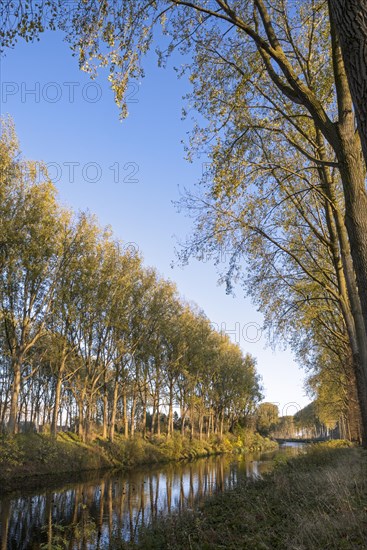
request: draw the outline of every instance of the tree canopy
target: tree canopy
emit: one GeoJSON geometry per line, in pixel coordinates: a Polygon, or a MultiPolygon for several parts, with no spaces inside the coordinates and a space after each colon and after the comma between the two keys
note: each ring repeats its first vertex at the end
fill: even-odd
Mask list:
{"type": "Polygon", "coordinates": [[[54,435],[63,426],[74,429],[86,440],[96,430],[113,440],[116,427],[128,435],[137,429],[144,434],[148,428],[154,433],[161,431],[162,414],[166,420],[165,431],[172,436],[174,410],[180,407],[182,433],[189,427],[193,432],[222,434],[224,429],[231,429],[245,417],[252,414],[261,396],[261,387],[254,357],[242,352],[226,335],[215,331],[204,313],[197,307],[182,301],[174,284],[160,277],[153,268],[143,267],[142,258],[114,237],[110,229],[102,229],[92,215],[62,209],[57,203],[56,192],[45,170],[37,172],[35,163],[21,159],[13,124],[3,121],[0,144],[1,202],[0,326],[1,376],[0,422],[3,430],[15,432],[23,425],[48,426],[54,435]],[[151,426],[147,426],[147,413],[151,412],[151,426]]]}
{"type": "MultiPolygon", "coordinates": [[[[232,254],[225,277],[228,286],[244,265],[250,266],[253,276],[245,284],[266,316],[268,326],[285,334],[289,325],[288,341],[318,370],[332,366],[332,377],[342,388],[343,370],[352,373],[350,394],[358,395],[363,441],[367,445],[367,198],[365,183],[366,168],[363,156],[364,126],[356,123],[352,94],[360,122],[362,117],[361,102],[355,98],[357,86],[348,87],[353,77],[346,52],[348,34],[338,0],[328,3],[311,0],[301,3],[283,0],[203,1],[166,0],[147,2],[131,0],[87,1],[73,5],[50,0],[46,2],[30,2],[24,11],[22,3],[3,6],[2,48],[14,45],[17,37],[38,38],[44,29],[62,29],[82,68],[94,77],[100,69],[106,69],[122,116],[127,114],[125,96],[129,80],[144,76],[144,56],[152,46],[158,45],[159,62],[163,65],[172,51],[178,50],[185,55],[180,72],[189,75],[193,90],[187,99],[186,112],[194,108],[200,115],[187,150],[189,159],[197,151],[204,151],[212,162],[197,194],[188,194],[181,204],[194,216],[194,233],[183,253],[185,259],[207,247],[213,252],[225,248],[232,254]],[[310,337],[313,343],[305,354],[305,343],[310,337]]],[[[363,31],[356,37],[363,45],[363,31]]]]}

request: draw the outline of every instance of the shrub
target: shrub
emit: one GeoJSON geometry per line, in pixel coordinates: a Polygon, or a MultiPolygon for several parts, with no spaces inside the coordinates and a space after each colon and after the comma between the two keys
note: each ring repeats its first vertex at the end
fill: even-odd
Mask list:
{"type": "Polygon", "coordinates": [[[19,437],[11,435],[4,435],[0,437],[0,464],[3,469],[9,466],[15,466],[20,464],[23,462],[25,454],[21,446],[19,437]]]}

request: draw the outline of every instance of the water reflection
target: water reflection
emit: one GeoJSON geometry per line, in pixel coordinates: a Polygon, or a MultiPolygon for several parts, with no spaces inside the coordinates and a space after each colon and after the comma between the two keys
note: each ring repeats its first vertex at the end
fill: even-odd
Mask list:
{"type": "MultiPolygon", "coordinates": [[[[274,452],[263,455],[249,455],[235,459],[231,456],[218,456],[183,464],[173,464],[126,473],[107,473],[97,479],[66,485],[56,490],[46,490],[33,494],[17,496],[5,496],[0,503],[0,518],[1,550],[45,549],[50,550],[55,548],[80,549],[99,549],[113,547],[121,540],[131,540],[135,539],[140,526],[149,524],[161,515],[194,508],[199,501],[216,492],[227,491],[236,485],[241,477],[257,478],[271,469],[274,452]]],[[[284,447],[280,452],[290,454],[298,453],[298,449],[294,447],[284,447]]]]}

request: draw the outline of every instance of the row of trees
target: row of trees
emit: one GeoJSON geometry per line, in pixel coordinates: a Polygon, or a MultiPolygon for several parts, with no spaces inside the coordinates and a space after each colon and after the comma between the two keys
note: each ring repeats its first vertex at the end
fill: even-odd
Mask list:
{"type": "Polygon", "coordinates": [[[72,13],[59,2],[33,3],[30,10],[3,11],[3,47],[12,45],[19,34],[31,39],[47,27],[63,29],[84,70],[94,74],[98,68],[109,66],[111,83],[118,104],[126,115],[124,96],[129,80],[143,75],[141,60],[153,42],[156,27],[161,22],[168,44],[160,54],[161,63],[175,48],[187,55],[183,71],[188,71],[193,88],[188,105],[200,113],[200,123],[195,127],[190,153],[207,151],[212,163],[198,193],[186,195],[180,206],[192,213],[196,229],[183,254],[183,259],[204,253],[232,255],[225,278],[230,288],[234,275],[241,275],[245,266],[244,286],[263,312],[271,332],[290,343],[301,361],[310,371],[309,384],[315,393],[348,421],[353,438],[367,442],[367,197],[365,184],[367,151],[365,85],[367,74],[363,53],[367,37],[365,8],[361,3],[349,2],[347,10],[341,0],[293,2],[286,0],[201,1],[165,0],[154,2],[119,0],[97,2],[87,1],[77,4],[72,13]]]}
{"type": "Polygon", "coordinates": [[[244,415],[250,414],[260,397],[260,388],[253,357],[246,355],[225,336],[214,331],[202,311],[180,299],[174,284],[159,277],[153,269],[143,267],[141,258],[114,238],[109,229],[101,230],[94,218],[83,213],[76,215],[58,205],[54,189],[41,165],[21,160],[12,123],[3,122],[0,144],[0,217],[1,221],[0,254],[0,416],[2,428],[14,433],[20,424],[49,424],[54,435],[60,425],[73,426],[86,440],[96,425],[100,426],[100,434],[113,440],[116,425],[128,436],[138,429],[145,435],[149,411],[151,431],[160,433],[161,415],[166,414],[168,435],[172,435],[176,408],[180,410],[180,425],[183,433],[188,425],[200,434],[219,433],[234,426],[244,415]]]}
{"type": "Polygon", "coordinates": [[[338,408],[335,403],[325,402],[323,394],[317,396],[317,399],[298,411],[294,415],[280,416],[278,407],[275,403],[264,402],[259,405],[256,412],[256,429],[261,435],[281,439],[325,439],[329,437],[347,439],[351,440],[353,436],[349,418],[344,415],[341,407],[338,408]]]}
{"type": "MultiPolygon", "coordinates": [[[[309,373],[308,384],[315,396],[329,407],[329,414],[344,421],[352,439],[367,441],[367,355],[365,293],[366,288],[363,247],[367,244],[365,166],[339,43],[327,3],[307,2],[298,7],[281,0],[277,2],[241,2],[231,10],[227,3],[217,2],[221,9],[211,11],[207,19],[197,14],[198,27],[195,34],[195,58],[190,67],[193,90],[190,100],[206,121],[195,129],[192,144],[202,151],[206,146],[212,162],[198,192],[186,194],[179,206],[193,215],[195,229],[182,254],[183,260],[206,253],[231,256],[224,278],[230,290],[233,279],[241,279],[246,290],[264,314],[271,338],[288,342],[309,373]],[[217,20],[224,14],[228,25],[217,20]]],[[[194,20],[193,11],[186,8],[181,14],[194,20]]]]}
{"type": "Polygon", "coordinates": [[[195,129],[192,144],[208,151],[212,164],[199,193],[187,196],[181,206],[193,214],[197,229],[187,247],[188,255],[203,254],[203,242],[210,251],[232,251],[232,257],[225,277],[230,287],[233,276],[244,272],[244,285],[265,316],[268,327],[277,337],[290,343],[301,361],[310,371],[310,385],[316,394],[334,406],[334,413],[351,426],[350,436],[367,444],[367,299],[366,239],[367,231],[367,200],[365,188],[365,165],[337,33],[327,3],[310,1],[299,6],[280,0],[275,2],[241,2],[230,7],[228,3],[217,2],[214,9],[206,4],[195,10],[184,5],[174,19],[172,30],[173,42],[183,38],[183,23],[196,33],[192,41],[185,35],[186,52],[194,46],[194,61],[189,68],[193,89],[191,102],[207,122],[195,129]],[[201,7],[209,10],[206,16],[201,7]]]}

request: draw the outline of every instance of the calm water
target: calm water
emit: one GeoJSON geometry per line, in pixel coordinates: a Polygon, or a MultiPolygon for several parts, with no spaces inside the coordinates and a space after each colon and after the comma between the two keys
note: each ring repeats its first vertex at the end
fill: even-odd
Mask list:
{"type": "Polygon", "coordinates": [[[240,456],[217,456],[186,463],[177,463],[125,473],[107,473],[98,477],[94,474],[88,480],[26,494],[19,493],[6,496],[0,502],[0,528],[1,550],[45,549],[52,550],[59,548],[80,549],[97,549],[118,548],[119,541],[136,539],[140,526],[149,524],[160,516],[193,508],[203,499],[217,492],[227,491],[238,483],[239,479],[245,477],[255,478],[270,470],[277,454],[297,454],[302,447],[298,444],[284,444],[278,452],[240,456]]]}

